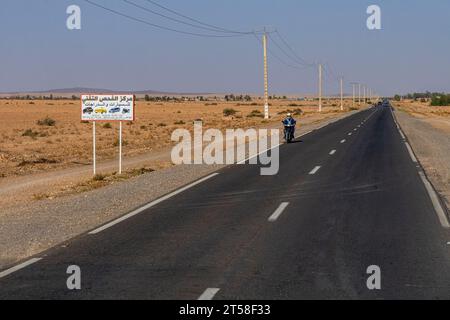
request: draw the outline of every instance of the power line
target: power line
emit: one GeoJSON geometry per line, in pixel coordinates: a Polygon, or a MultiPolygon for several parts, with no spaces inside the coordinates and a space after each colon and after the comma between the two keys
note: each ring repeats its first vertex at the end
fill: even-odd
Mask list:
{"type": "Polygon", "coordinates": [[[174,10],[164,6],[154,1],[150,0],[145,0],[148,2],[154,5],[171,13],[178,16],[196,23],[207,27],[213,28],[220,32],[234,33],[243,34],[251,34],[254,32],[243,32],[232,30],[230,30],[210,24],[202,22],[202,21],[195,19],[184,14],[182,14],[174,10]]]}
{"type": "Polygon", "coordinates": [[[331,69],[331,67],[330,67],[328,62],[326,62],[323,66],[323,68],[328,79],[329,78],[330,80],[334,80],[335,78],[335,76],[331,69]]]}
{"type": "MultiPolygon", "coordinates": [[[[272,56],[282,64],[288,67],[298,69],[303,69],[306,67],[302,67],[294,65],[293,65],[287,62],[281,58],[276,54],[269,48],[267,48],[268,51],[271,56],[272,56]]],[[[253,34],[258,42],[262,45],[262,43],[261,38],[260,40],[255,32],[254,34],[253,34]]]]}
{"type": "MultiPolygon", "coordinates": [[[[142,10],[174,22],[210,32],[211,33],[204,33],[192,32],[169,27],[148,21],[114,9],[105,6],[90,0],[83,0],[96,7],[114,14],[154,28],[181,34],[206,38],[231,38],[252,35],[260,42],[262,41],[257,36],[263,33],[269,36],[271,40],[279,51],[288,58],[292,62],[287,62],[282,58],[276,54],[269,47],[267,50],[271,56],[272,56],[282,64],[288,67],[298,69],[304,69],[308,67],[315,67],[318,63],[311,63],[301,57],[277,30],[271,32],[261,31],[241,31],[231,30],[214,25],[206,23],[186,15],[164,6],[152,0],[145,0],[145,1],[166,11],[172,14],[192,22],[181,20],[151,9],[129,0],[122,0],[123,2],[142,10]],[[275,32],[287,51],[270,35],[275,32]]],[[[333,71],[328,62],[323,67],[326,77],[333,80],[341,79],[333,71]]]]}
{"type": "Polygon", "coordinates": [[[302,67],[297,67],[299,68],[303,68],[308,67],[308,65],[300,64],[298,63],[296,59],[292,58],[292,56],[287,53],[275,40],[270,34],[269,37],[271,40],[275,45],[284,55],[290,59],[296,64],[302,65],[302,67]]]}
{"type": "Polygon", "coordinates": [[[339,81],[342,76],[338,76],[334,73],[332,68],[328,62],[324,64],[324,67],[325,73],[327,77],[330,81],[339,81]]]}
{"type": "Polygon", "coordinates": [[[242,35],[250,34],[253,32],[237,32],[225,31],[219,30],[215,28],[206,27],[198,25],[184,21],[174,18],[171,17],[156,11],[150,9],[128,0],[122,0],[122,1],[142,10],[175,22],[186,25],[196,28],[208,31],[226,33],[230,33],[242,35]]]}
{"type": "Polygon", "coordinates": [[[182,34],[200,37],[211,38],[226,38],[242,36],[243,35],[224,35],[204,34],[185,31],[163,26],[153,23],[147,21],[139,18],[134,17],[125,13],[109,8],[89,0],[83,0],[92,5],[107,11],[140,23],[145,24],[152,27],[164,30],[182,34]]]}
{"type": "Polygon", "coordinates": [[[310,63],[308,62],[296,53],[285,39],[285,38],[281,36],[280,32],[277,29],[275,32],[279,38],[280,38],[283,43],[294,55],[300,62],[301,60],[301,64],[303,64],[307,66],[311,66],[312,67],[317,65],[314,63],[310,63]]]}

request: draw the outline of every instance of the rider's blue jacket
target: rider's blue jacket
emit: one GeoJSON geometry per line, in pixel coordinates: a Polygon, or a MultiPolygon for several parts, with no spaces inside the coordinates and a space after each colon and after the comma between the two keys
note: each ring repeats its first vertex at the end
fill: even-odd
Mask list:
{"type": "Polygon", "coordinates": [[[296,121],[295,119],[291,117],[289,117],[285,118],[282,122],[285,126],[294,126],[296,125],[296,121]]]}

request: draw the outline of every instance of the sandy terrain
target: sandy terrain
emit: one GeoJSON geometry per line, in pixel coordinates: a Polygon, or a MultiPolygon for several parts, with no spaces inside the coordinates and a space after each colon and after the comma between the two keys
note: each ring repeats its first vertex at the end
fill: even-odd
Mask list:
{"type": "MultiPolygon", "coordinates": [[[[92,124],[80,122],[80,101],[50,100],[44,101],[0,100],[0,171],[0,177],[27,174],[52,169],[70,167],[79,164],[90,164],[92,157],[92,124]],[[48,117],[56,121],[54,126],[38,125],[37,122],[48,117]]],[[[171,144],[170,135],[175,128],[192,128],[192,122],[197,119],[203,119],[205,127],[212,127],[221,129],[238,127],[245,128],[265,124],[261,117],[247,117],[254,110],[262,110],[261,101],[241,105],[236,102],[192,102],[170,103],[150,103],[138,101],[135,122],[124,125],[124,157],[161,149],[171,144]],[[225,117],[222,111],[226,108],[231,108],[237,111],[236,115],[225,117]]],[[[99,123],[97,127],[97,143],[98,161],[110,159],[117,155],[118,134],[117,129],[118,125],[114,123],[109,124],[99,123]]],[[[299,104],[304,113],[303,117],[311,116],[316,111],[316,103],[295,102],[274,100],[271,111],[274,115],[273,121],[279,121],[282,116],[277,113],[298,108],[287,106],[292,103],[299,104]]],[[[338,101],[329,102],[324,113],[337,112],[338,108],[330,106],[338,101]]]]}
{"type": "Polygon", "coordinates": [[[450,106],[446,107],[441,107],[431,106],[427,103],[424,103],[411,100],[407,100],[400,102],[395,102],[394,106],[400,110],[405,112],[411,115],[428,123],[437,129],[450,134],[450,106]]]}
{"type": "Polygon", "coordinates": [[[424,103],[408,101],[394,103],[395,108],[398,110],[397,115],[401,126],[408,138],[415,152],[429,177],[440,194],[443,195],[448,206],[450,209],[450,107],[432,107],[424,103]]]}
{"type": "MultiPolygon", "coordinates": [[[[8,206],[29,201],[39,200],[53,196],[92,178],[92,124],[80,122],[80,102],[64,100],[31,101],[23,100],[0,100],[0,187],[0,206],[4,208],[8,206]],[[39,125],[38,122],[48,118],[56,122],[51,125],[39,125]]],[[[317,114],[317,102],[305,102],[273,100],[271,109],[272,119],[268,122],[263,119],[261,114],[249,117],[254,110],[262,110],[262,100],[246,103],[217,101],[201,102],[160,103],[140,101],[137,104],[136,121],[124,125],[124,171],[143,167],[157,170],[171,166],[170,158],[171,142],[170,137],[173,130],[177,128],[186,128],[191,130],[193,121],[197,119],[202,119],[206,128],[220,128],[277,127],[287,110],[302,111],[301,115],[294,115],[302,123],[314,123],[341,113],[337,106],[339,102],[334,100],[324,101],[324,112],[317,114]],[[234,116],[224,116],[223,110],[229,108],[236,110],[234,116]]],[[[98,172],[109,174],[117,171],[118,137],[117,124],[111,122],[111,128],[104,123],[97,123],[97,144],[98,172]]],[[[351,101],[346,101],[346,112],[350,109],[351,101]]]]}

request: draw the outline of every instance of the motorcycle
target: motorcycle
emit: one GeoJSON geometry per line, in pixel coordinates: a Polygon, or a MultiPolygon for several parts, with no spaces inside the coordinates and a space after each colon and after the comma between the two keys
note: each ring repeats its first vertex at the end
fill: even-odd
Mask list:
{"type": "Polygon", "coordinates": [[[284,138],[287,143],[291,143],[295,138],[294,135],[295,129],[295,125],[285,125],[284,128],[284,138]]]}

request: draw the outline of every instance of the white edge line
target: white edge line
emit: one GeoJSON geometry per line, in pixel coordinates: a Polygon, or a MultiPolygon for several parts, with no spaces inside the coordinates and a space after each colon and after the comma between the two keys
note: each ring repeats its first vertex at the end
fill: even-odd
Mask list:
{"type": "MultiPolygon", "coordinates": [[[[423,171],[419,171],[419,175],[423,183],[432,202],[434,208],[441,224],[445,228],[450,228],[450,225],[446,214],[442,206],[438,196],[431,183],[428,179],[423,171]]],[[[404,142],[412,159],[416,164],[418,161],[414,154],[411,147],[407,141],[404,142]]],[[[395,123],[397,126],[398,130],[401,134],[403,139],[404,135],[391,108],[391,113],[395,123]]]]}
{"type": "Polygon", "coordinates": [[[439,198],[437,194],[429,181],[425,175],[421,170],[419,174],[423,182],[431,200],[438,217],[441,224],[444,228],[449,228],[450,226],[445,212],[439,200],[439,198]]]}
{"type": "Polygon", "coordinates": [[[414,154],[410,145],[408,142],[405,142],[405,144],[408,150],[409,154],[411,158],[414,163],[417,163],[418,161],[415,155],[414,154]]]}
{"type": "Polygon", "coordinates": [[[139,208],[123,216],[104,225],[90,232],[91,235],[99,233],[117,224],[138,214],[164,201],[169,199],[197,185],[220,174],[218,173],[214,173],[188,185],[170,193],[139,208]]]}
{"type": "Polygon", "coordinates": [[[271,222],[275,222],[280,216],[287,207],[289,204],[289,202],[284,202],[280,204],[280,205],[275,211],[269,218],[268,221],[271,222]]]}
{"type": "Polygon", "coordinates": [[[198,299],[199,301],[203,301],[212,300],[214,297],[220,290],[219,288],[209,288],[204,291],[204,292],[198,299]]]}
{"type": "Polygon", "coordinates": [[[309,174],[309,175],[313,175],[319,171],[321,167],[322,166],[316,166],[309,174]]]}
{"type": "Polygon", "coordinates": [[[0,272],[0,278],[6,277],[7,276],[11,274],[35,263],[43,259],[41,258],[33,258],[29,260],[11,268],[6,270],[2,272],[0,272]]]}

